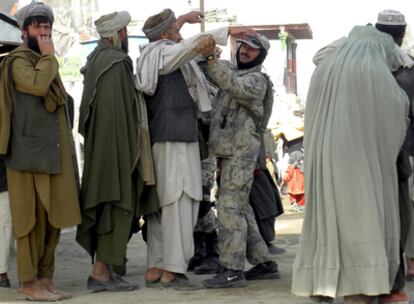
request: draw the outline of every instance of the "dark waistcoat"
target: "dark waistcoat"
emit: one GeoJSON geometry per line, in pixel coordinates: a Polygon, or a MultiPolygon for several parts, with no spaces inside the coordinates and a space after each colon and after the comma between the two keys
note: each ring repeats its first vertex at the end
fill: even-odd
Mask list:
{"type": "Polygon", "coordinates": [[[47,112],[45,107],[43,98],[20,92],[12,88],[13,108],[11,116],[11,133],[8,153],[6,159],[7,166],[18,171],[23,171],[52,174],[56,174],[60,172],[60,157],[59,130],[58,111],[52,112],[47,112]]]}
{"type": "Polygon", "coordinates": [[[194,101],[190,95],[184,77],[179,69],[167,75],[159,76],[157,87],[153,96],[145,95],[147,105],[150,134],[152,143],[161,142],[198,142],[198,132],[194,101]]]}

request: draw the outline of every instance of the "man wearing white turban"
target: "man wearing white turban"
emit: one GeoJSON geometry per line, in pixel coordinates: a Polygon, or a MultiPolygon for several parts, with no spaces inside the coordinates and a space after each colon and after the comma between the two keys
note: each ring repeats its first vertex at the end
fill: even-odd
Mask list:
{"type": "Polygon", "coordinates": [[[82,223],[77,230],[77,240],[88,252],[95,261],[87,283],[87,289],[95,291],[131,291],[139,285],[130,284],[111,273],[110,265],[121,266],[124,262],[127,245],[133,220],[140,215],[142,204],[139,203],[144,184],[154,184],[145,103],[138,95],[135,88],[131,58],[128,55],[128,43],[127,26],[131,19],[128,12],[122,11],[101,16],[95,23],[97,31],[101,37],[96,48],[89,56],[86,64],[82,71],[84,75],[84,89],[80,108],[79,129],[85,140],[85,153],[83,177],[80,197],[81,201],[82,223]]]}

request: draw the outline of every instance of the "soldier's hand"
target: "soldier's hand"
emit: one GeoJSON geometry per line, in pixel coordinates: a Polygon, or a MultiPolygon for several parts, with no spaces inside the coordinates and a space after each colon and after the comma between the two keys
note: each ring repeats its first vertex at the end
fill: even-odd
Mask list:
{"type": "Polygon", "coordinates": [[[252,35],[256,35],[257,33],[255,30],[249,27],[245,26],[236,26],[234,27],[229,27],[229,35],[234,36],[232,37],[243,39],[247,34],[252,35]]]}
{"type": "Polygon", "coordinates": [[[204,13],[203,15],[200,11],[194,10],[184,15],[185,17],[185,21],[188,23],[193,24],[197,23],[201,23],[201,19],[204,18],[204,13]]]}
{"type": "Polygon", "coordinates": [[[40,52],[43,55],[53,55],[55,54],[55,50],[52,38],[47,36],[38,36],[38,44],[40,52]]]}
{"type": "Polygon", "coordinates": [[[220,47],[216,46],[214,50],[214,57],[216,58],[220,58],[222,51],[222,49],[220,47]]]}
{"type": "Polygon", "coordinates": [[[198,39],[197,44],[194,49],[196,52],[200,53],[205,57],[207,57],[214,54],[215,49],[216,45],[214,40],[211,35],[207,35],[198,39]]]}

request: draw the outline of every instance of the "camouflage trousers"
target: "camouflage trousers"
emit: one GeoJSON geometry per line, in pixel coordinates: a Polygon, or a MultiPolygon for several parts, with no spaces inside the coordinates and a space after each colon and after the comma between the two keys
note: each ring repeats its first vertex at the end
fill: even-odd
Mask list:
{"type": "Polygon", "coordinates": [[[226,268],[234,270],[244,270],[246,258],[253,266],[270,260],[268,249],[264,241],[259,232],[253,210],[249,203],[249,197],[254,176],[253,175],[256,162],[243,160],[239,158],[221,159],[221,172],[219,194],[217,209],[219,227],[218,240],[220,260],[226,268]]]}

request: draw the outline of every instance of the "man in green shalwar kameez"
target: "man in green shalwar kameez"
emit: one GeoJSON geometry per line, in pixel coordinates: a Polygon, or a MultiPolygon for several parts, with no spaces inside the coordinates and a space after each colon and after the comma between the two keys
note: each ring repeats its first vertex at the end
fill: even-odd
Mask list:
{"type": "Polygon", "coordinates": [[[86,65],[82,70],[84,77],[84,90],[80,110],[79,130],[85,140],[85,150],[84,167],[81,194],[82,224],[78,227],[77,240],[89,253],[95,262],[87,284],[88,289],[96,291],[104,290],[117,291],[126,291],[135,289],[137,285],[130,284],[113,275],[110,270],[110,265],[122,265],[125,255],[133,218],[141,212],[142,206],[137,205],[145,184],[155,184],[153,173],[145,106],[135,88],[131,60],[127,55],[128,47],[127,25],[131,19],[128,12],[123,11],[101,16],[95,23],[98,32],[102,38],[93,52],[89,55],[86,65]]]}

